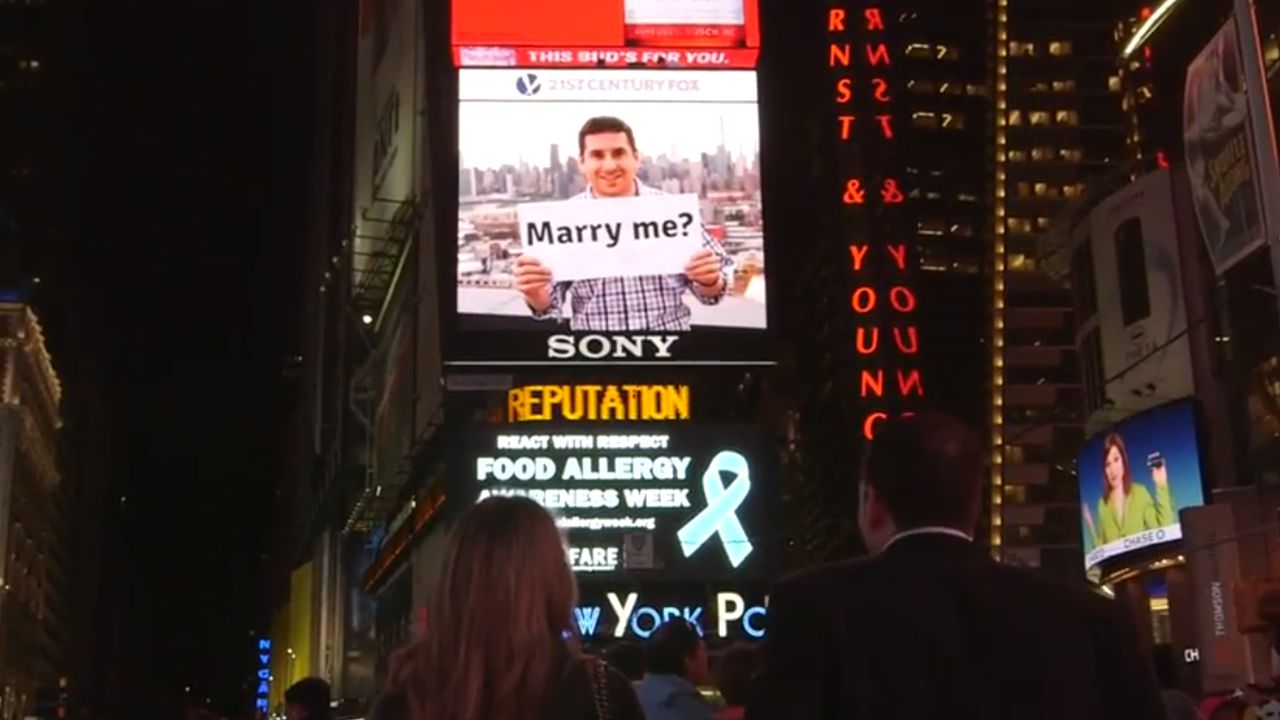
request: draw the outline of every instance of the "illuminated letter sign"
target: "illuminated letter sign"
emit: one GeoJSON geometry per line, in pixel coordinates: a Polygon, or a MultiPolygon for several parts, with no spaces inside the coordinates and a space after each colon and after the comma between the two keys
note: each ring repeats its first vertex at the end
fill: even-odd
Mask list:
{"type": "MultiPolygon", "coordinates": [[[[709,613],[702,602],[691,604],[648,604],[635,592],[607,592],[605,598],[612,615],[612,638],[623,639],[629,635],[646,640],[663,624],[674,618],[684,619],[704,635],[714,626],[714,636],[722,638],[731,637],[734,626],[740,627],[742,633],[752,638],[762,638],[765,633],[764,619],[767,613],[765,605],[749,605],[740,592],[718,592],[715,596],[715,612],[714,623],[704,621],[709,613]]],[[[574,619],[580,636],[590,638],[608,631],[609,627],[605,609],[598,605],[583,605],[574,608],[574,619]]]]}
{"type": "Polygon", "coordinates": [[[921,342],[916,315],[920,303],[906,244],[893,236],[913,226],[902,214],[910,196],[892,156],[895,141],[895,66],[887,24],[893,20],[873,1],[830,8],[824,20],[828,40],[824,49],[833,87],[832,107],[836,145],[842,166],[837,177],[839,202],[849,221],[839,242],[848,247],[850,263],[849,310],[852,315],[852,343],[857,364],[852,370],[861,408],[861,429],[864,439],[871,440],[880,421],[894,415],[909,415],[926,391],[925,378],[918,367],[921,342]]]}
{"type": "Polygon", "coordinates": [[[269,712],[269,699],[271,678],[270,669],[270,653],[272,644],[270,639],[260,638],[257,642],[257,684],[255,694],[255,711],[264,716],[269,712]]]}
{"type": "Polygon", "coordinates": [[[628,385],[536,385],[514,388],[508,391],[508,422],[561,421],[635,421],[660,422],[690,419],[690,387],[686,385],[628,385]]]}

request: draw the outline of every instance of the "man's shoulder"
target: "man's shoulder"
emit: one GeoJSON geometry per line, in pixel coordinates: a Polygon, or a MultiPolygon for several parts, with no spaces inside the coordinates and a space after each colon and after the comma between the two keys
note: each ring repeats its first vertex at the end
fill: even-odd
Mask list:
{"type": "Polygon", "coordinates": [[[995,579],[1003,593],[1017,596],[1031,607],[1036,607],[1048,613],[1058,610],[1097,619],[1107,616],[1115,610],[1111,601],[1081,584],[1067,581],[1044,573],[993,562],[995,579]]]}
{"type": "Polygon", "coordinates": [[[775,585],[775,593],[779,592],[801,596],[805,596],[818,589],[830,590],[873,571],[875,557],[861,557],[825,563],[792,573],[781,578],[775,585]]]}

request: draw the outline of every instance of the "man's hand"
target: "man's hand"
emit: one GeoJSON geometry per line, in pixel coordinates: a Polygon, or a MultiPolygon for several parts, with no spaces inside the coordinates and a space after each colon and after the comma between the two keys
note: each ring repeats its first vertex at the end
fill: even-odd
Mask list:
{"type": "Polygon", "coordinates": [[[704,248],[695,253],[686,265],[684,269],[686,277],[693,283],[697,292],[704,296],[714,296],[721,292],[724,281],[724,277],[720,260],[712,251],[704,248]]]}
{"type": "Polygon", "coordinates": [[[550,269],[543,265],[538,259],[522,254],[515,262],[514,277],[516,290],[521,293],[528,305],[537,312],[544,312],[551,306],[551,287],[552,277],[550,269]]]}

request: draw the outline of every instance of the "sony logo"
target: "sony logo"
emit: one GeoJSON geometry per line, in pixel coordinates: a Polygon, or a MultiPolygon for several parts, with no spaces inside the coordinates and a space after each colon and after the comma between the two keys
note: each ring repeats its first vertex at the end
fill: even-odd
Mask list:
{"type": "Polygon", "coordinates": [[[609,358],[613,359],[636,358],[671,358],[671,346],[679,339],[680,335],[606,335],[595,334],[582,336],[564,335],[551,335],[547,341],[548,358],[559,359],[585,358],[595,360],[609,358]]]}

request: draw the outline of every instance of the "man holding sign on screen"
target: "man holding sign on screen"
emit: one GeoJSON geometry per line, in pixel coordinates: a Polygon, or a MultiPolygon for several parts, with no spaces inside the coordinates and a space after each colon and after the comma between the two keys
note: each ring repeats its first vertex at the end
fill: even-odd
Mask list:
{"type": "Polygon", "coordinates": [[[537,319],[563,319],[566,297],[571,298],[571,329],[578,331],[690,330],[691,312],[682,299],[687,291],[706,306],[719,303],[727,290],[732,259],[702,226],[696,196],[672,195],[641,185],[636,178],[639,160],[631,127],[615,117],[596,117],[587,121],[579,132],[580,167],[590,187],[567,202],[521,205],[519,216],[521,238],[525,251],[515,264],[515,285],[537,319]],[[590,206],[580,200],[595,200],[590,206]]]}

